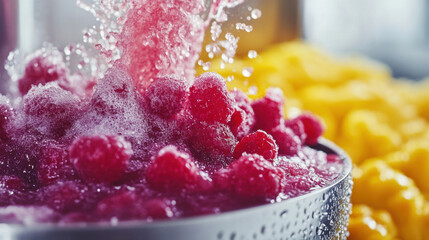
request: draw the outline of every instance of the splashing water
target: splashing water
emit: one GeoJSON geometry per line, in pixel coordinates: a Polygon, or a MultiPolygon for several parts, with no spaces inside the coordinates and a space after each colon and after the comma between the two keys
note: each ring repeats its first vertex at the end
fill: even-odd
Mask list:
{"type": "MultiPolygon", "coordinates": [[[[205,9],[205,0],[159,0],[155,1],[147,0],[99,0],[92,4],[88,4],[81,0],[77,0],[78,6],[92,13],[100,23],[99,27],[92,28],[84,32],[84,39],[88,43],[92,43],[104,58],[108,68],[116,64],[124,67],[132,77],[134,83],[139,91],[143,91],[155,78],[170,75],[185,77],[190,85],[195,75],[195,67],[201,51],[206,29],[210,27],[212,40],[217,42],[207,48],[213,57],[221,54],[224,63],[231,63],[236,51],[238,39],[229,33],[225,34],[225,39],[219,40],[222,32],[220,24],[228,20],[228,16],[225,10],[241,4],[245,0],[215,0],[208,4],[208,9],[205,9]]],[[[209,69],[211,63],[197,62],[205,68],[209,69]]]]}

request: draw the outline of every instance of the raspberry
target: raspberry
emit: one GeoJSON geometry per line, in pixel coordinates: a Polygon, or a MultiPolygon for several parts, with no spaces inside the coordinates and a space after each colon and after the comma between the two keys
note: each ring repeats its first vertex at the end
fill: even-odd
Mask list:
{"type": "Polygon", "coordinates": [[[239,159],[231,163],[229,167],[231,171],[231,175],[230,177],[232,186],[234,191],[238,196],[248,200],[264,200],[276,198],[282,191],[282,180],[284,176],[282,171],[274,167],[271,162],[256,154],[249,155],[244,153],[239,159]]]}
{"type": "Polygon", "coordinates": [[[80,100],[70,92],[62,89],[53,83],[54,84],[49,84],[39,87],[33,87],[25,96],[23,100],[23,105],[24,111],[27,117],[27,123],[34,129],[43,134],[54,134],[55,136],[62,135],[64,132],[76,118],[77,114],[80,110],[80,100]]]}
{"type": "Polygon", "coordinates": [[[285,100],[283,94],[281,90],[277,88],[271,88],[267,90],[266,95],[262,98],[253,102],[251,105],[254,111],[256,123],[255,121],[255,129],[261,129],[267,131],[274,128],[280,124],[283,118],[283,105],[285,100]]]}
{"type": "Polygon", "coordinates": [[[306,135],[306,139],[304,143],[307,145],[312,145],[317,144],[318,140],[318,138],[322,135],[324,131],[324,127],[318,118],[314,115],[310,113],[303,113],[296,118],[297,121],[301,121],[303,123],[304,129],[306,135]]]}
{"type": "Polygon", "coordinates": [[[1,140],[5,140],[7,139],[6,126],[11,119],[14,113],[12,107],[8,98],[0,94],[0,142],[1,140]]]}
{"type": "Polygon", "coordinates": [[[164,199],[153,199],[145,202],[143,206],[146,210],[147,216],[153,219],[165,219],[174,217],[174,202],[164,199]]]}
{"type": "Polygon", "coordinates": [[[98,182],[111,183],[119,179],[124,173],[128,162],[133,152],[130,143],[124,140],[124,138],[119,136],[111,136],[102,135],[98,136],[84,136],[80,137],[73,142],[69,148],[69,152],[70,160],[81,177],[88,182],[98,182]]]}
{"type": "Polygon", "coordinates": [[[130,191],[125,191],[127,192],[122,192],[106,198],[101,201],[97,204],[96,211],[96,215],[106,218],[110,218],[115,217],[122,220],[127,219],[140,218],[146,216],[143,209],[140,205],[141,205],[138,197],[135,193],[130,191]]]}
{"type": "Polygon", "coordinates": [[[187,190],[192,191],[197,190],[201,190],[211,182],[208,176],[198,168],[192,159],[189,155],[178,151],[176,147],[172,146],[167,146],[160,151],[157,156],[153,158],[146,172],[146,177],[150,185],[155,189],[175,191],[180,190],[187,190]]]}
{"type": "Polygon", "coordinates": [[[236,160],[241,157],[243,153],[252,154],[257,154],[261,156],[267,160],[272,160],[277,157],[278,149],[277,145],[272,136],[261,130],[259,130],[251,134],[250,134],[243,138],[241,140],[236,146],[233,155],[236,160]]]}
{"type": "Polygon", "coordinates": [[[41,155],[39,160],[38,171],[38,177],[39,183],[43,185],[47,185],[51,184],[59,179],[69,179],[74,177],[75,172],[71,165],[70,165],[67,157],[67,153],[65,149],[55,144],[50,143],[42,147],[41,155]]]}
{"type": "Polygon", "coordinates": [[[306,139],[306,136],[304,127],[303,123],[299,120],[295,118],[296,119],[288,119],[284,121],[284,126],[291,129],[296,136],[298,136],[301,141],[301,143],[304,143],[306,139]]]}
{"type": "Polygon", "coordinates": [[[52,185],[47,186],[40,189],[39,196],[44,204],[57,211],[62,212],[68,212],[80,209],[84,203],[88,190],[86,186],[76,182],[69,181],[67,182],[59,182],[52,185]]]}
{"type": "Polygon", "coordinates": [[[222,191],[230,188],[230,171],[229,169],[221,168],[213,174],[213,184],[216,188],[217,189],[222,191]]]}
{"type": "Polygon", "coordinates": [[[21,179],[15,176],[11,175],[2,175],[4,176],[0,176],[0,206],[13,205],[23,204],[27,198],[30,198],[28,194],[26,194],[26,186],[21,179]]]}
{"type": "Polygon", "coordinates": [[[254,126],[255,120],[254,112],[247,97],[243,92],[238,90],[236,90],[229,92],[235,101],[237,106],[228,124],[233,134],[239,139],[247,135],[254,126]]]}
{"type": "Polygon", "coordinates": [[[199,123],[195,123],[192,127],[191,135],[189,141],[190,148],[193,154],[200,158],[200,160],[206,160],[206,161],[215,159],[222,160],[227,160],[232,157],[232,153],[233,149],[237,142],[234,136],[226,125],[218,123],[213,124],[199,123]]]}
{"type": "Polygon", "coordinates": [[[205,73],[197,77],[193,85],[190,89],[189,101],[191,114],[199,121],[205,121],[211,123],[217,122],[224,123],[228,122],[233,112],[233,101],[229,95],[224,79],[219,75],[215,73],[205,73]]]}
{"type": "Polygon", "coordinates": [[[133,104],[137,100],[137,95],[135,90],[131,79],[127,73],[121,69],[114,68],[109,70],[105,75],[103,79],[99,80],[98,84],[92,97],[90,101],[90,107],[94,110],[99,114],[103,116],[116,115],[122,115],[126,113],[132,112],[134,114],[138,111],[133,104]]]}
{"type": "Polygon", "coordinates": [[[62,58],[61,54],[58,50],[50,48],[48,49],[44,48],[37,51],[32,55],[30,56],[26,65],[24,74],[18,81],[18,88],[21,94],[24,95],[30,90],[33,85],[44,84],[55,81],[67,81],[67,77],[68,71],[66,66],[62,58]]]}
{"type": "Polygon", "coordinates": [[[283,125],[280,125],[270,131],[270,133],[275,140],[279,148],[279,153],[283,154],[287,156],[291,156],[296,155],[301,148],[301,141],[299,137],[295,135],[295,134],[292,130],[288,128],[283,125]]]}
{"type": "Polygon", "coordinates": [[[184,103],[186,99],[186,88],[185,81],[181,79],[177,79],[169,77],[165,77],[156,79],[150,84],[146,90],[145,94],[145,98],[148,108],[150,112],[158,115],[164,118],[169,118],[182,110],[184,103]]]}

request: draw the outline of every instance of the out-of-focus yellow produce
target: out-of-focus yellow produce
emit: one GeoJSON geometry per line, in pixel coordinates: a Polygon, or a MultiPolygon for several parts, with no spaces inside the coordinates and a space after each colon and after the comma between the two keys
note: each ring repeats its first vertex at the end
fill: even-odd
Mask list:
{"type": "Polygon", "coordinates": [[[335,142],[349,153],[355,165],[354,174],[355,185],[352,196],[353,207],[350,222],[350,239],[397,239],[412,240],[429,239],[429,81],[414,82],[392,79],[389,69],[381,64],[359,57],[343,59],[332,57],[302,42],[291,42],[274,46],[259,54],[256,59],[241,58],[221,70],[219,62],[214,61],[210,70],[219,72],[225,77],[232,76],[234,80],[228,83],[230,88],[239,88],[248,93],[250,97],[262,97],[267,87],[280,87],[285,93],[287,100],[285,111],[286,116],[293,118],[302,110],[309,110],[319,115],[324,121],[327,127],[325,137],[335,142]],[[253,73],[250,77],[243,77],[242,70],[253,73]]]}
{"type": "Polygon", "coordinates": [[[349,226],[350,237],[347,239],[352,240],[358,240],[362,239],[373,240],[383,239],[396,240],[395,236],[397,232],[396,228],[390,215],[387,211],[381,210],[375,211],[365,205],[358,205],[354,204],[352,208],[352,212],[350,221],[349,226]]]}

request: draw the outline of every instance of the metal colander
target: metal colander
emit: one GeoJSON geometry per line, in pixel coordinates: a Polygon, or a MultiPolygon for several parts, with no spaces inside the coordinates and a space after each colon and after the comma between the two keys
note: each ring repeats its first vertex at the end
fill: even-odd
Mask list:
{"type": "Polygon", "coordinates": [[[342,159],[344,163],[343,172],[334,182],[320,189],[304,195],[277,203],[259,206],[213,215],[150,223],[144,223],[137,221],[120,223],[116,226],[97,225],[59,226],[47,225],[27,226],[0,224],[0,239],[11,240],[33,240],[37,239],[50,240],[90,240],[102,239],[107,240],[141,240],[145,239],[158,240],[273,240],[300,239],[346,239],[348,234],[347,229],[350,210],[350,199],[352,186],[351,167],[351,160],[342,150],[327,140],[323,140],[314,148],[330,153],[337,153],[342,159]]]}

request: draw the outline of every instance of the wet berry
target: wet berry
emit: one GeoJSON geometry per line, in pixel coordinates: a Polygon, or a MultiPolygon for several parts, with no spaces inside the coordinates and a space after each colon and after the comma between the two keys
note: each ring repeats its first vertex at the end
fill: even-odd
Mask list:
{"type": "Polygon", "coordinates": [[[60,53],[56,50],[41,49],[30,56],[26,65],[24,74],[18,81],[18,88],[21,94],[24,95],[30,90],[32,86],[41,84],[43,85],[49,82],[58,81],[58,82],[67,80],[68,71],[60,53]]]}
{"type": "Polygon", "coordinates": [[[36,131],[46,135],[50,135],[59,136],[63,134],[65,129],[67,129],[76,118],[80,108],[80,100],[70,92],[63,89],[54,84],[48,84],[44,86],[32,88],[23,99],[24,104],[23,105],[27,120],[27,124],[36,131]]]}
{"type": "Polygon", "coordinates": [[[12,107],[8,98],[2,95],[0,95],[0,143],[1,141],[1,140],[5,140],[9,137],[7,137],[6,129],[7,125],[10,121],[14,113],[12,107]]]}
{"type": "Polygon", "coordinates": [[[96,210],[96,214],[101,217],[109,219],[115,217],[121,220],[127,219],[140,218],[145,217],[144,209],[142,208],[139,199],[135,192],[127,191],[125,192],[121,192],[106,198],[100,201],[97,205],[96,210]]]}
{"type": "Polygon", "coordinates": [[[41,153],[39,159],[37,174],[39,183],[43,185],[48,185],[55,182],[59,179],[70,179],[74,177],[75,171],[70,164],[68,158],[66,150],[64,147],[51,143],[49,143],[42,147],[41,153]]]}
{"type": "Polygon", "coordinates": [[[288,128],[283,125],[280,125],[270,131],[270,133],[275,140],[279,148],[279,153],[287,156],[291,156],[296,155],[301,148],[302,142],[301,144],[301,139],[289,128],[288,128]]]}
{"type": "Polygon", "coordinates": [[[292,119],[288,119],[284,121],[284,126],[292,130],[295,135],[298,136],[302,143],[304,143],[306,140],[306,135],[303,122],[296,118],[292,119]]]}
{"type": "Polygon", "coordinates": [[[86,197],[87,191],[87,187],[82,184],[73,181],[63,182],[59,182],[42,188],[39,192],[39,198],[42,199],[43,203],[55,210],[61,212],[68,212],[80,209],[84,203],[86,197]]]}
{"type": "Polygon", "coordinates": [[[163,219],[172,218],[174,215],[174,206],[173,202],[166,199],[153,199],[146,201],[143,205],[146,211],[147,216],[153,219],[163,219]]]}
{"type": "Polygon", "coordinates": [[[254,154],[253,155],[243,154],[239,159],[231,163],[229,167],[231,172],[230,180],[234,191],[239,197],[250,200],[267,199],[272,199],[278,196],[282,190],[282,180],[284,176],[282,171],[274,167],[271,162],[258,155],[254,154]]]}
{"type": "Polygon", "coordinates": [[[194,155],[198,157],[200,160],[207,161],[215,159],[222,160],[227,160],[232,157],[232,153],[237,141],[228,126],[219,123],[211,124],[201,123],[197,123],[192,126],[189,141],[190,149],[194,155]]]}
{"type": "Polygon", "coordinates": [[[0,206],[6,206],[12,204],[22,204],[26,202],[25,200],[29,198],[29,197],[26,193],[26,188],[27,188],[23,181],[18,177],[11,175],[2,175],[4,176],[0,176],[0,206]]]}
{"type": "Polygon", "coordinates": [[[76,139],[69,148],[69,153],[70,161],[83,179],[88,182],[98,182],[111,183],[119,179],[124,173],[128,162],[133,152],[129,143],[123,139],[125,138],[118,136],[112,136],[100,135],[98,136],[83,136],[76,139]]]}
{"type": "Polygon", "coordinates": [[[146,172],[146,177],[148,182],[154,189],[175,191],[180,190],[187,190],[192,191],[197,190],[201,190],[210,183],[210,179],[198,168],[192,158],[188,154],[180,152],[173,146],[166,146],[152,160],[146,172]]]}
{"type": "Polygon", "coordinates": [[[267,160],[272,160],[277,157],[278,149],[277,145],[272,136],[261,130],[259,130],[246,136],[242,138],[235,148],[233,156],[236,160],[241,157],[243,153],[252,154],[257,154],[261,156],[267,160]]]}
{"type": "Polygon", "coordinates": [[[239,139],[249,134],[255,123],[255,118],[253,109],[250,104],[250,100],[247,97],[243,92],[238,90],[230,91],[230,94],[235,101],[236,105],[234,112],[231,117],[231,119],[228,124],[233,134],[239,139]]]}
{"type": "Polygon", "coordinates": [[[255,117],[256,122],[254,127],[257,129],[261,129],[267,131],[278,126],[281,122],[283,118],[283,110],[284,98],[283,93],[280,89],[276,88],[271,88],[267,90],[266,95],[262,98],[257,100],[252,103],[252,107],[254,111],[255,117]]]}
{"type": "Polygon", "coordinates": [[[303,113],[296,118],[296,120],[302,122],[306,136],[305,144],[310,145],[317,144],[318,140],[318,138],[322,135],[324,131],[324,127],[318,118],[314,115],[310,113],[303,113]]]}
{"type": "Polygon", "coordinates": [[[199,121],[226,123],[229,121],[234,110],[233,101],[229,95],[224,79],[219,74],[213,73],[205,73],[197,77],[193,85],[190,89],[189,103],[189,107],[192,115],[199,121]]]}
{"type": "Polygon", "coordinates": [[[164,118],[169,118],[182,110],[187,95],[185,81],[181,79],[177,79],[170,77],[156,78],[147,88],[145,94],[145,100],[148,108],[150,112],[158,115],[164,118]]]}

